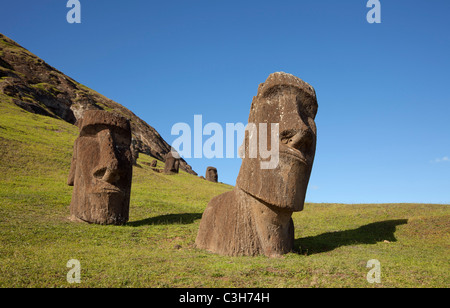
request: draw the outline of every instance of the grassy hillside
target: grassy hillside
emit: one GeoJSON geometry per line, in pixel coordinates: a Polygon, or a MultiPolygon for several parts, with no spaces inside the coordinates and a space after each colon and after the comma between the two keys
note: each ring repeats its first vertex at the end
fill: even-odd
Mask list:
{"type": "Polygon", "coordinates": [[[210,183],[184,172],[171,176],[155,173],[145,163],[153,159],[142,154],[138,161],[140,166],[134,168],[131,203],[130,222],[124,226],[103,226],[73,223],[68,220],[72,188],[66,185],[73,143],[77,135],[77,128],[60,120],[29,113],[12,104],[7,97],[0,94],[0,287],[450,287],[449,258],[450,205],[398,204],[360,205],[326,204],[307,204],[304,212],[294,214],[296,246],[297,251],[278,259],[218,256],[195,248],[194,243],[202,212],[211,198],[233,188],[227,185],[210,183]],[[366,279],[367,271],[366,264],[369,259],[378,259],[381,263],[381,284],[370,285],[366,279]],[[66,264],[69,259],[78,259],[81,263],[81,284],[71,285],[66,280],[67,271],[66,264]]]}

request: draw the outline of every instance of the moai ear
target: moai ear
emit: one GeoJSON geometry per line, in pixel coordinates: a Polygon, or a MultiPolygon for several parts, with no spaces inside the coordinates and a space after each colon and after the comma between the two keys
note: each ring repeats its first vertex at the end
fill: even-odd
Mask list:
{"type": "Polygon", "coordinates": [[[74,144],[72,160],[67,184],[70,186],[74,186],[74,182],[76,170],[77,149],[77,143],[78,139],[77,139],[74,144]]]}

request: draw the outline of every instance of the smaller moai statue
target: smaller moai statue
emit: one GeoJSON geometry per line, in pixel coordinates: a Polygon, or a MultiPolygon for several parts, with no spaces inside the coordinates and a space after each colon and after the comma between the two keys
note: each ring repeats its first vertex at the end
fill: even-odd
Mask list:
{"type": "Polygon", "coordinates": [[[207,167],[206,173],[205,175],[205,179],[209,181],[217,183],[218,181],[218,173],[216,168],[214,167],[207,167]]]}
{"type": "Polygon", "coordinates": [[[173,154],[171,150],[170,152],[166,154],[165,160],[165,164],[164,173],[167,174],[179,174],[180,158],[176,158],[173,154]]]}

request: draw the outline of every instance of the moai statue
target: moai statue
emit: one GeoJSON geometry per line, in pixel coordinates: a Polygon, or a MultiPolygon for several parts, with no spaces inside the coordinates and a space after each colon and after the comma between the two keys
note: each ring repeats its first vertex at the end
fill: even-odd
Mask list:
{"type": "Polygon", "coordinates": [[[207,167],[205,178],[206,180],[217,183],[218,181],[218,173],[216,168],[214,167],[207,167]]]}
{"type": "MultiPolygon", "coordinates": [[[[279,134],[276,134],[278,161],[274,166],[261,168],[267,158],[258,153],[252,157],[251,153],[257,133],[246,132],[245,139],[241,149],[242,163],[234,190],[215,197],[209,203],[202,217],[196,241],[196,246],[218,254],[234,256],[247,255],[265,255],[271,257],[277,257],[292,251],[294,244],[294,225],[291,217],[294,212],[303,210],[306,191],[315,155],[316,141],[316,126],[314,121],[318,107],[314,88],[295,76],[284,73],[273,73],[259,87],[257,95],[253,98],[248,122],[256,125],[261,138],[261,131],[273,127],[269,124],[278,124],[279,134]],[[261,123],[268,124],[261,128],[261,123]]],[[[256,144],[262,142],[258,137],[256,144]]],[[[266,131],[265,135],[273,136],[266,131]]],[[[265,144],[273,144],[271,140],[265,144]]]]}
{"type": "Polygon", "coordinates": [[[175,157],[172,153],[172,151],[170,151],[170,152],[166,154],[165,160],[165,164],[164,173],[167,174],[179,174],[180,158],[175,157]]]}
{"type": "Polygon", "coordinates": [[[157,167],[157,160],[155,160],[157,159],[153,160],[150,166],[154,168],[157,167]]]}
{"type": "Polygon", "coordinates": [[[132,176],[131,130],[129,120],[122,117],[105,111],[95,110],[84,111],[82,118],[77,123],[80,133],[74,144],[74,149],[68,184],[74,187],[70,208],[71,220],[99,224],[123,225],[129,220],[129,207],[132,176]]]}

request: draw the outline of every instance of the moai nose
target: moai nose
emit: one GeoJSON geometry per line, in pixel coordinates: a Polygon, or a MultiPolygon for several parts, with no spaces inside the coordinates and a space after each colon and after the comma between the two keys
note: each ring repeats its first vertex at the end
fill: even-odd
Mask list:
{"type": "Polygon", "coordinates": [[[119,161],[117,157],[115,147],[115,143],[113,138],[112,133],[108,128],[99,133],[98,137],[100,145],[100,162],[97,168],[95,168],[94,175],[97,179],[100,179],[111,184],[115,183],[120,179],[119,168],[119,161]]]}

